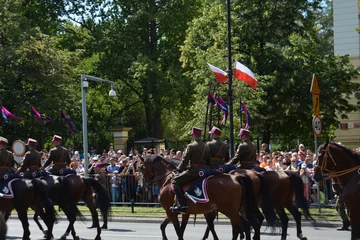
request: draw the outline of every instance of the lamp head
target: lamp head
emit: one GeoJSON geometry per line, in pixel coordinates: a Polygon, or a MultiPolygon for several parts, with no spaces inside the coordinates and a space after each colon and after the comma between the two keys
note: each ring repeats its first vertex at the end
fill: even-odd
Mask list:
{"type": "Polygon", "coordinates": [[[84,88],[88,88],[89,84],[87,80],[86,79],[82,81],[82,87],[84,88]]]}
{"type": "Polygon", "coordinates": [[[109,92],[109,97],[110,97],[112,98],[116,96],[116,91],[112,88],[109,92]]]}

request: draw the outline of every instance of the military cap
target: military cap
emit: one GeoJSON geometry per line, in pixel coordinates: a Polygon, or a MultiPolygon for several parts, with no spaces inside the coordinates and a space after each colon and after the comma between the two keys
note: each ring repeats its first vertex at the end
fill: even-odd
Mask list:
{"type": "Polygon", "coordinates": [[[0,145],[8,145],[8,140],[5,138],[0,136],[0,145]]]}
{"type": "Polygon", "coordinates": [[[62,141],[62,137],[57,135],[54,135],[52,139],[53,142],[57,142],[62,141]]]}
{"type": "Polygon", "coordinates": [[[195,127],[193,127],[191,133],[192,135],[196,134],[194,135],[201,135],[202,133],[202,129],[195,127]]]}
{"type": "Polygon", "coordinates": [[[213,127],[209,133],[214,134],[221,136],[222,132],[220,129],[214,126],[213,127]]]}
{"type": "Polygon", "coordinates": [[[37,142],[35,139],[29,138],[27,142],[27,145],[30,146],[34,146],[38,143],[37,142]]]}
{"type": "Polygon", "coordinates": [[[239,133],[239,136],[245,135],[248,136],[252,133],[247,129],[241,129],[239,133]]]}

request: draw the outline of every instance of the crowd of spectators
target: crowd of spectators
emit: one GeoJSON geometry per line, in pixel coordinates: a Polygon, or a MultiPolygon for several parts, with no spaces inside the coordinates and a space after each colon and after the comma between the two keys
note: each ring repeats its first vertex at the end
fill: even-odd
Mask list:
{"type": "MultiPolygon", "coordinates": [[[[156,202],[159,190],[154,183],[146,183],[143,179],[140,172],[136,170],[140,162],[139,151],[131,149],[128,155],[125,155],[122,150],[115,151],[111,146],[108,151],[104,150],[102,154],[88,154],[89,165],[87,166],[88,170],[89,176],[96,178],[101,183],[105,186],[111,196],[112,202],[128,202],[132,201],[143,202],[156,202]]],[[[69,167],[74,170],[80,175],[84,175],[84,166],[85,168],[84,156],[75,150],[69,150],[71,157],[71,163],[69,167]]],[[[161,149],[159,154],[166,158],[181,161],[182,155],[182,151],[176,151],[173,149],[169,151],[166,149],[161,149]]],[[[141,154],[143,156],[150,154],[156,154],[156,150],[143,148],[141,154]]],[[[42,163],[44,164],[48,156],[48,152],[44,149],[43,152],[42,163]]]]}
{"type": "MultiPolygon", "coordinates": [[[[139,202],[156,202],[159,190],[154,183],[146,183],[143,179],[140,172],[136,170],[140,160],[138,156],[139,151],[131,149],[128,155],[125,155],[122,150],[115,151],[111,146],[108,151],[104,150],[102,154],[88,154],[89,164],[87,167],[89,175],[97,178],[108,190],[113,202],[128,202],[133,200],[139,202]]],[[[310,202],[318,202],[318,198],[316,182],[313,180],[314,170],[313,166],[316,164],[316,156],[310,149],[306,149],[304,145],[300,144],[295,148],[290,151],[278,151],[270,152],[267,144],[263,143],[261,147],[261,151],[257,154],[257,165],[269,171],[281,171],[288,170],[298,172],[302,179],[304,184],[304,196],[310,202]]],[[[74,170],[80,175],[84,174],[84,164],[83,155],[77,151],[69,150],[72,160],[69,168],[74,170]]],[[[161,149],[159,154],[166,158],[181,161],[182,157],[182,151],[161,149]]],[[[143,148],[141,154],[143,156],[150,154],[156,154],[155,149],[149,149],[143,148]]],[[[45,163],[48,154],[44,149],[42,162],[45,163]]],[[[354,152],[360,152],[360,148],[356,148],[354,152]]],[[[328,192],[331,192],[331,186],[329,186],[328,192]]],[[[328,196],[329,200],[333,196],[328,196]]]]}

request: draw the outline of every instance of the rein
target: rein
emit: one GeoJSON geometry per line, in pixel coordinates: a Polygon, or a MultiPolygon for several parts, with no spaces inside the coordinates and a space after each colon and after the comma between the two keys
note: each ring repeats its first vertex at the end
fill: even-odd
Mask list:
{"type": "Polygon", "coordinates": [[[317,168],[318,166],[323,173],[323,178],[326,180],[333,178],[338,178],[336,177],[342,176],[355,171],[357,170],[358,175],[360,175],[360,166],[355,166],[349,169],[342,170],[338,171],[334,171],[329,169],[327,169],[328,158],[330,158],[334,165],[334,166],[338,166],[337,165],[330,151],[330,143],[325,150],[325,154],[321,165],[320,167],[318,164],[314,167],[317,168]],[[329,173],[324,173],[323,169],[324,170],[328,172],[329,173]]]}
{"type": "MultiPolygon", "coordinates": [[[[166,172],[158,176],[153,178],[153,179],[150,181],[155,182],[164,178],[165,178],[173,172],[171,170],[170,172],[167,168],[166,172]]],[[[162,164],[166,167],[169,168],[168,162],[166,163],[165,164],[162,160],[161,163],[162,164]]],[[[147,168],[147,172],[148,170],[152,176],[156,176],[155,175],[151,170],[147,168]]]]}

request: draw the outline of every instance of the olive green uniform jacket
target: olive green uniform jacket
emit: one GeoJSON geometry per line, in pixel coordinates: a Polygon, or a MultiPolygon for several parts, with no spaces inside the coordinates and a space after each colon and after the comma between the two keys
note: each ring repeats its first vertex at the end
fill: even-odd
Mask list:
{"type": "Polygon", "coordinates": [[[179,170],[184,170],[182,173],[175,177],[173,184],[178,186],[182,186],[186,184],[199,178],[198,171],[200,169],[208,168],[210,163],[210,152],[209,148],[206,144],[199,140],[196,140],[188,145],[182,160],[178,167],[179,170]]]}
{"type": "Polygon", "coordinates": [[[210,164],[212,168],[218,168],[226,163],[230,160],[229,148],[228,144],[223,141],[219,138],[215,138],[211,141],[206,143],[209,146],[211,158],[210,156],[210,164]]]}
{"type": "Polygon", "coordinates": [[[250,168],[255,167],[256,157],[256,149],[254,144],[248,139],[239,145],[239,146],[235,155],[233,159],[231,159],[230,164],[238,165],[241,168],[250,168]]]}
{"type": "Polygon", "coordinates": [[[9,151],[4,148],[3,148],[1,149],[0,150],[0,178],[4,178],[3,177],[5,173],[13,173],[14,171],[13,169],[16,165],[16,161],[14,160],[13,153],[9,151]]]}
{"type": "Polygon", "coordinates": [[[17,172],[24,172],[24,177],[28,178],[31,177],[31,173],[35,171],[39,171],[41,168],[41,160],[42,154],[34,149],[30,149],[29,151],[25,153],[25,156],[23,162],[21,166],[18,170],[17,172]]]}
{"type": "Polygon", "coordinates": [[[64,168],[71,163],[71,160],[70,155],[67,149],[59,145],[50,150],[49,157],[45,164],[43,168],[45,168],[52,163],[53,163],[53,165],[51,169],[48,171],[55,175],[59,175],[59,170],[63,168],[64,168]]]}

